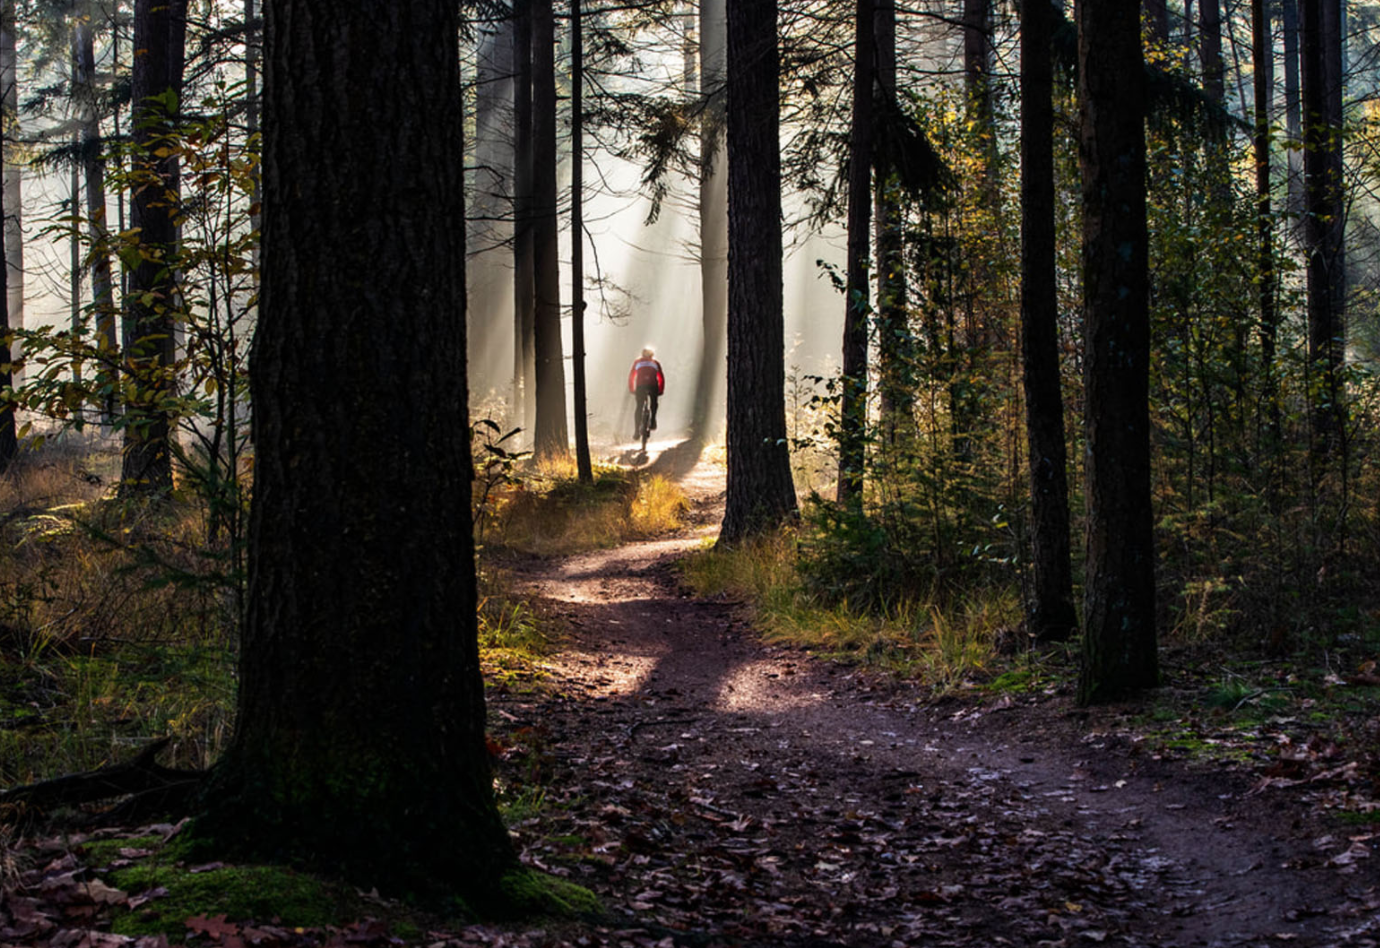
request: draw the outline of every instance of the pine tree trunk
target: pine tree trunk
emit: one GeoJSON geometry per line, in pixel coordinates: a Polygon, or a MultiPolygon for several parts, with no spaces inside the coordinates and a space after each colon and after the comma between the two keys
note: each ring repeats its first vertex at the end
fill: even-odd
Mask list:
{"type": "Polygon", "coordinates": [[[1305,205],[1303,178],[1303,136],[1300,61],[1300,27],[1297,0],[1281,0],[1281,26],[1283,37],[1285,119],[1285,133],[1287,140],[1287,198],[1286,209],[1290,218],[1295,224],[1290,230],[1294,239],[1302,239],[1302,225],[1305,205]]]}
{"type": "Polygon", "coordinates": [[[142,494],[161,494],[172,487],[172,419],[166,402],[174,392],[177,291],[172,264],[177,245],[178,165],[176,158],[154,154],[175,125],[181,81],[186,22],[186,0],[137,0],[135,7],[132,115],[135,172],[142,178],[134,190],[130,225],[139,232],[141,260],[131,273],[123,347],[129,376],[121,490],[142,494]]]}
{"type": "Polygon", "coordinates": [[[700,139],[699,185],[700,291],[702,310],[702,346],[694,395],[692,437],[702,445],[721,433],[724,415],[725,359],[728,294],[728,189],[727,158],[724,140],[726,117],[726,0],[699,0],[700,69],[699,90],[703,105],[700,139]]]}
{"type": "Polygon", "coordinates": [[[514,278],[506,255],[512,252],[515,160],[513,145],[515,58],[513,18],[501,15],[497,22],[481,25],[475,77],[474,129],[469,230],[469,363],[471,387],[481,396],[491,389],[501,389],[511,382],[511,375],[497,356],[509,351],[515,337],[512,327],[514,278]]]}
{"type": "MultiPolygon", "coordinates": [[[[897,195],[897,183],[893,169],[877,166],[874,180],[874,225],[877,262],[875,268],[880,438],[887,456],[893,457],[902,433],[909,428],[910,369],[912,357],[907,311],[907,285],[904,254],[904,208],[897,195]]],[[[896,0],[877,0],[875,25],[877,83],[882,100],[888,103],[888,109],[897,107],[896,0]]]]}
{"type": "Polygon", "coordinates": [[[536,427],[535,278],[535,253],[533,179],[534,174],[533,111],[532,0],[514,0],[514,21],[516,58],[513,125],[514,131],[513,212],[514,218],[514,413],[520,418],[530,440],[536,427]]]}
{"type": "Polygon", "coordinates": [[[107,198],[105,190],[103,144],[95,105],[97,96],[92,23],[87,19],[80,19],[74,23],[72,39],[77,95],[81,124],[81,151],[85,182],[85,195],[91,266],[92,303],[96,321],[97,345],[102,351],[99,384],[111,390],[100,402],[106,421],[112,420],[117,410],[117,397],[119,348],[107,212],[107,198]]]}
{"type": "MultiPolygon", "coordinates": [[[[13,374],[10,368],[12,363],[8,351],[14,347],[9,314],[7,286],[9,267],[0,264],[0,344],[7,350],[0,354],[0,391],[13,385],[13,374]]],[[[18,456],[18,446],[16,422],[13,405],[0,401],[0,473],[8,470],[18,456]]],[[[8,229],[0,226],[0,261],[4,261],[8,229]]],[[[8,196],[6,189],[0,187],[0,220],[9,209],[5,203],[8,196]]],[[[0,131],[0,142],[3,142],[4,133],[0,131]]]]}
{"type": "MultiPolygon", "coordinates": [[[[1144,17],[1148,27],[1150,41],[1163,45],[1169,42],[1169,20],[1167,0],[1145,0],[1143,5],[1144,17]]],[[[1021,23],[1024,30],[1024,16],[1021,23]]]]}
{"type": "Polygon", "coordinates": [[[589,485],[593,480],[589,441],[586,384],[586,355],[584,347],[584,323],[585,315],[583,251],[584,247],[583,222],[583,37],[581,0],[570,0],[571,36],[571,132],[572,150],[571,173],[571,258],[574,427],[578,480],[589,485]]]}
{"type": "Polygon", "coordinates": [[[849,158],[847,241],[847,268],[843,340],[837,500],[841,503],[861,503],[866,453],[870,286],[869,271],[872,199],[871,180],[874,131],[873,92],[875,77],[875,0],[856,0],[851,134],[849,158]]]}
{"type": "Polygon", "coordinates": [[[1275,363],[1278,329],[1273,221],[1271,205],[1271,92],[1274,63],[1270,18],[1263,0],[1251,0],[1253,73],[1254,77],[1254,118],[1253,153],[1255,164],[1255,180],[1258,246],[1257,250],[1259,330],[1263,412],[1268,444],[1267,457],[1273,457],[1278,446],[1281,421],[1275,363]]]}
{"type": "MultiPolygon", "coordinates": [[[[17,329],[25,327],[25,266],[22,193],[23,174],[20,162],[8,148],[3,161],[3,201],[6,211],[3,221],[5,232],[8,327],[17,329]]],[[[17,32],[15,0],[0,0],[0,107],[9,122],[18,122],[17,32]]]]}
{"type": "Polygon", "coordinates": [[[784,332],[779,121],[777,0],[727,0],[728,153],[729,182],[727,476],[726,509],[719,542],[730,545],[796,517],[797,505],[791,474],[784,413],[784,332]]]}
{"type": "Polygon", "coordinates": [[[533,222],[535,294],[534,339],[536,366],[536,421],[534,435],[534,455],[539,459],[558,459],[568,457],[569,441],[566,412],[565,376],[561,327],[559,236],[559,202],[557,186],[557,166],[554,10],[552,0],[533,0],[532,59],[533,117],[533,222]]]}
{"type": "Polygon", "coordinates": [[[1022,291],[1021,300],[1022,359],[1031,490],[1031,533],[1034,582],[1027,631],[1039,641],[1062,641],[1077,629],[1073,598],[1065,432],[1058,345],[1054,160],[1053,155],[1053,71],[1051,53],[1053,9],[1048,0],[1023,0],[1021,16],[1021,106],[1022,291]]]}
{"type": "Polygon", "coordinates": [[[1340,0],[1302,0],[1302,77],[1303,111],[1306,119],[1304,166],[1308,213],[1305,219],[1305,247],[1307,256],[1308,346],[1313,435],[1312,454],[1317,471],[1326,467],[1339,448],[1344,432],[1345,411],[1341,375],[1344,362],[1345,253],[1344,240],[1345,211],[1342,152],[1340,0]]]}
{"type": "Polygon", "coordinates": [[[384,9],[370,0],[281,0],[265,8],[264,265],[261,310],[251,370],[257,449],[250,533],[250,595],[241,649],[238,715],[232,746],[214,770],[198,832],[240,857],[296,860],[367,887],[439,901],[457,898],[488,914],[504,899],[501,880],[518,866],[495,807],[484,739],[485,713],[477,647],[466,403],[463,174],[456,4],[434,0],[398,0],[384,9]]]}
{"type": "Polygon", "coordinates": [[[1078,698],[1083,703],[1113,700],[1157,683],[1153,522],[1150,489],[1148,255],[1145,176],[1144,85],[1138,0],[1102,0],[1078,5],[1082,193],[1084,208],[1084,284],[1087,537],[1083,655],[1078,698]]]}

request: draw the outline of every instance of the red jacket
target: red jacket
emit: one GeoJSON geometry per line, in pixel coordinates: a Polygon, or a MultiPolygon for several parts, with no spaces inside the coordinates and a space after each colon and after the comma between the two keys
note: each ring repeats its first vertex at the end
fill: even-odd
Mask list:
{"type": "Polygon", "coordinates": [[[664,394],[664,375],[660,363],[654,359],[638,358],[632,365],[628,380],[628,392],[635,394],[638,388],[648,388],[655,385],[657,396],[664,394]]]}

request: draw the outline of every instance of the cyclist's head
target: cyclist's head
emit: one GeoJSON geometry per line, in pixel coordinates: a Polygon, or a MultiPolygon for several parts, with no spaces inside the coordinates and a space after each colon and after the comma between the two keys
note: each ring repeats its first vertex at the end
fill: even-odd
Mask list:
{"type": "Polygon", "coordinates": [[[641,357],[646,359],[650,359],[654,357],[654,350],[650,347],[643,348],[641,353],[641,357]]]}

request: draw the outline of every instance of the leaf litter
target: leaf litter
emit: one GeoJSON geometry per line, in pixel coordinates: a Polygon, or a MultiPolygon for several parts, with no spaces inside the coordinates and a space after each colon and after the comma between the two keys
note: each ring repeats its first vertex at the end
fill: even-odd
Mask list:
{"type": "MultiPolygon", "coordinates": [[[[178,936],[123,937],[107,930],[116,910],[138,909],[167,892],[121,893],[77,857],[80,837],[34,841],[24,853],[32,867],[7,880],[0,903],[0,942],[7,945],[260,948],[420,944],[433,948],[624,948],[998,946],[1380,945],[1380,830],[1321,819],[1329,808],[1366,813],[1376,792],[1375,765],[1281,726],[1207,735],[1213,741],[1245,743],[1254,763],[1229,768],[1197,764],[1141,731],[1127,712],[1077,710],[1059,693],[933,703],[920,691],[757,640],[728,601],[687,598],[667,562],[695,538],[525,564],[519,575],[570,630],[568,647],[552,659],[540,685],[507,679],[490,690],[492,750],[505,799],[540,798],[540,806],[510,809],[510,827],[525,864],[591,888],[607,908],[600,920],[506,926],[437,924],[403,940],[372,917],[323,928],[287,928],[271,920],[194,915],[178,936]]],[[[147,849],[119,848],[122,862],[146,858],[147,849]]]]}

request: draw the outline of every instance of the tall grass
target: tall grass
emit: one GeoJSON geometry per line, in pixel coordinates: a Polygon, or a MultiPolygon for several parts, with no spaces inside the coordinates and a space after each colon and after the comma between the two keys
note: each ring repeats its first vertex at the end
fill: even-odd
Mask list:
{"type": "Polygon", "coordinates": [[[768,639],[803,646],[831,658],[879,667],[938,688],[952,687],[987,674],[1000,633],[1020,623],[1019,597],[1014,589],[994,588],[950,601],[901,599],[883,609],[854,607],[846,601],[827,603],[812,593],[800,570],[799,537],[791,531],[781,531],[726,550],[704,549],[682,561],[687,582],[701,595],[734,597],[743,601],[753,610],[755,624],[768,639]]]}
{"type": "Polygon", "coordinates": [[[666,478],[610,467],[597,469],[594,483],[586,485],[560,471],[561,477],[552,479],[549,468],[526,476],[520,485],[498,493],[485,515],[488,519],[482,526],[486,549],[493,551],[513,551],[544,556],[562,555],[617,546],[626,540],[657,535],[678,529],[689,506],[683,492],[666,478]]]}

